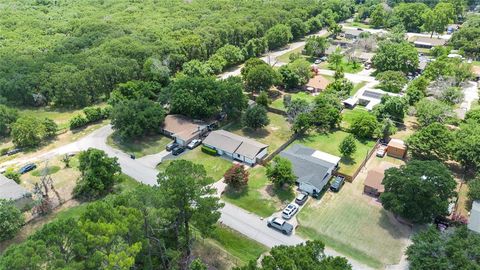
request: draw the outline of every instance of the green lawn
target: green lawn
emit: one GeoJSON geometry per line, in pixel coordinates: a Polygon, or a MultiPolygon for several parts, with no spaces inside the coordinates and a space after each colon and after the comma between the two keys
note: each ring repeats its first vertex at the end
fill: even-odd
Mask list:
{"type": "Polygon", "coordinates": [[[373,28],[369,25],[364,23],[358,22],[351,22],[346,24],[347,26],[356,27],[367,29],[373,28]]]}
{"type": "MultiPolygon", "coordinates": [[[[341,157],[339,150],[339,146],[342,141],[349,133],[342,131],[338,130],[331,133],[324,134],[314,133],[303,137],[297,140],[297,142],[306,146],[334,155],[341,157]]],[[[357,149],[350,159],[341,158],[339,172],[349,175],[353,175],[353,174],[358,168],[358,167],[365,158],[368,152],[372,149],[375,144],[375,141],[369,141],[363,142],[357,141],[357,149]]]]}
{"type": "MultiPolygon", "coordinates": [[[[363,64],[357,62],[357,64],[358,65],[354,66],[353,62],[349,62],[345,57],[340,65],[345,73],[357,73],[364,69],[363,64]]],[[[328,63],[326,65],[328,69],[334,70],[334,65],[328,62],[323,62],[324,66],[320,65],[321,69],[322,68],[326,67],[324,63],[328,63]]]]}
{"type": "Polygon", "coordinates": [[[249,170],[249,177],[248,186],[243,190],[239,192],[237,191],[231,191],[227,190],[222,196],[222,199],[238,206],[246,210],[263,217],[270,217],[274,212],[279,211],[284,202],[290,202],[294,197],[294,193],[291,191],[277,190],[271,185],[266,175],[266,168],[262,166],[257,166],[249,170]]]}
{"type": "MultiPolygon", "coordinates": [[[[305,100],[312,103],[315,98],[316,97],[306,92],[298,92],[296,93],[288,94],[292,96],[292,100],[295,100],[300,99],[305,100]]],[[[286,109],[283,102],[283,97],[280,97],[273,101],[270,105],[273,109],[274,108],[281,110],[285,110],[286,109]]]]}
{"type": "Polygon", "coordinates": [[[365,112],[369,112],[364,108],[359,106],[357,106],[353,109],[344,109],[342,113],[342,120],[341,127],[347,129],[351,126],[352,123],[354,118],[358,115],[365,112]]]}
{"type": "Polygon", "coordinates": [[[370,197],[362,194],[363,190],[363,183],[367,172],[359,175],[353,183],[346,183],[339,193],[326,192],[320,200],[310,200],[306,207],[304,207],[297,217],[300,225],[296,232],[301,236],[308,239],[320,239],[328,246],[341,253],[377,269],[386,264],[397,264],[401,257],[410,231],[408,227],[400,224],[384,210],[382,206],[370,197]]]}
{"type": "MultiPolygon", "coordinates": [[[[289,63],[290,61],[289,56],[294,53],[300,53],[301,55],[303,48],[304,50],[304,46],[300,46],[302,47],[296,48],[296,49],[286,53],[276,58],[277,61],[285,63],[289,63]]],[[[307,58],[307,56],[303,55],[301,57],[307,58]]]]}
{"type": "Polygon", "coordinates": [[[201,146],[194,149],[183,154],[177,158],[164,161],[156,167],[160,171],[164,171],[173,160],[177,159],[181,159],[190,161],[204,166],[207,173],[207,176],[211,177],[213,182],[215,182],[221,179],[226,171],[232,166],[232,162],[218,156],[214,156],[206,154],[201,151],[201,146]]]}
{"type": "Polygon", "coordinates": [[[363,81],[359,83],[354,85],[354,87],[351,93],[350,94],[351,96],[355,95],[358,91],[360,89],[366,85],[368,83],[365,81],[363,81]]]}
{"type": "Polygon", "coordinates": [[[291,129],[290,125],[284,117],[280,115],[268,112],[268,116],[270,120],[270,124],[264,128],[256,130],[254,130],[247,128],[243,128],[243,125],[239,122],[233,122],[225,126],[224,129],[233,133],[253,139],[265,144],[269,145],[268,151],[271,153],[277,149],[291,137],[293,133],[291,129]]]}
{"type": "Polygon", "coordinates": [[[133,153],[137,158],[147,155],[155,154],[165,150],[166,145],[173,140],[163,135],[154,135],[131,141],[123,141],[115,134],[111,134],[107,139],[107,144],[113,147],[121,150],[126,153],[131,154],[133,153]]]}

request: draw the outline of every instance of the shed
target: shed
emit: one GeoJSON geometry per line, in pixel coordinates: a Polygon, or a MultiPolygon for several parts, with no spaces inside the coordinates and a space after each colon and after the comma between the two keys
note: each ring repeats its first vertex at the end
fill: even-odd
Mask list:
{"type": "Polygon", "coordinates": [[[387,150],[387,155],[393,157],[397,158],[402,159],[405,157],[407,151],[407,147],[404,141],[403,141],[399,139],[391,139],[387,146],[386,152],[387,150]]]}
{"type": "Polygon", "coordinates": [[[321,75],[316,75],[310,79],[307,83],[305,87],[307,91],[315,93],[323,90],[326,89],[326,88],[329,83],[329,81],[321,75]]]}
{"type": "Polygon", "coordinates": [[[480,233],[480,200],[479,202],[478,200],[473,202],[472,207],[470,214],[468,226],[469,229],[478,233],[480,233]]]}
{"type": "Polygon", "coordinates": [[[364,193],[373,196],[377,197],[381,195],[384,191],[384,186],[382,183],[384,176],[385,171],[390,168],[397,167],[395,164],[390,163],[386,162],[382,162],[381,164],[368,171],[367,176],[364,183],[364,193]]]}

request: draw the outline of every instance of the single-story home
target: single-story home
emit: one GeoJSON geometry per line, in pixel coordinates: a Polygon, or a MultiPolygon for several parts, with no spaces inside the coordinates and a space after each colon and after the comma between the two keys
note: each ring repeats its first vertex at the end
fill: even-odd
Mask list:
{"type": "Polygon", "coordinates": [[[163,127],[162,128],[162,133],[167,136],[175,140],[179,145],[184,146],[188,145],[193,139],[198,139],[208,131],[208,123],[201,121],[192,120],[187,117],[180,115],[167,115],[165,118],[163,127]]]}
{"type": "Polygon", "coordinates": [[[391,139],[387,145],[386,151],[387,155],[393,157],[397,158],[402,159],[405,157],[407,150],[407,146],[403,140],[397,139],[391,139]]]}
{"type": "Polygon", "coordinates": [[[342,48],[348,48],[352,46],[355,42],[354,40],[345,38],[341,38],[339,39],[333,39],[329,42],[334,46],[340,46],[342,48]]]}
{"type": "Polygon", "coordinates": [[[340,46],[336,45],[332,45],[334,44],[331,45],[326,49],[324,54],[327,56],[328,56],[334,53],[335,51],[336,53],[337,48],[340,48],[341,53],[343,53],[343,51],[342,51],[340,46]]]}
{"type": "Polygon", "coordinates": [[[353,52],[352,57],[354,59],[361,62],[366,63],[370,63],[372,59],[375,55],[375,53],[362,52],[362,51],[357,50],[353,52]]]}
{"type": "Polygon", "coordinates": [[[352,28],[347,28],[343,30],[341,35],[348,39],[357,39],[363,31],[364,30],[352,28]]]}
{"type": "Polygon", "coordinates": [[[366,109],[370,111],[374,108],[373,107],[381,103],[382,98],[384,95],[395,96],[401,96],[398,94],[392,93],[384,91],[380,89],[366,89],[362,92],[358,92],[355,97],[351,97],[343,101],[343,104],[348,108],[352,108],[356,106],[358,104],[365,106],[366,109]]]}
{"type": "Polygon", "coordinates": [[[390,163],[386,162],[382,162],[376,167],[368,171],[367,176],[364,183],[364,193],[375,197],[379,197],[384,191],[384,186],[382,183],[384,176],[385,171],[390,168],[397,167],[395,164],[390,163]]]}
{"type": "Polygon", "coordinates": [[[217,130],[211,132],[203,141],[203,145],[204,145],[212,149],[216,150],[219,155],[223,155],[233,159],[241,161],[246,163],[250,165],[254,165],[265,158],[267,154],[268,145],[263,144],[254,140],[223,130],[217,130]]]}
{"type": "Polygon", "coordinates": [[[429,49],[438,46],[443,46],[445,45],[447,41],[445,39],[437,38],[431,37],[433,38],[422,36],[414,36],[410,38],[410,42],[412,42],[416,48],[425,48],[429,49]]]}
{"type": "Polygon", "coordinates": [[[478,233],[480,233],[480,200],[479,202],[478,200],[473,202],[472,207],[469,218],[468,227],[469,229],[478,233]]]}
{"type": "Polygon", "coordinates": [[[328,182],[338,167],[340,158],[333,155],[297,144],[295,144],[280,153],[280,156],[288,159],[292,163],[294,174],[298,177],[297,181],[300,190],[307,192],[312,195],[320,193],[328,182]]]}
{"type": "Polygon", "coordinates": [[[6,177],[2,174],[0,174],[0,199],[11,200],[14,202],[15,206],[22,210],[24,208],[33,201],[32,198],[32,194],[27,190],[23,187],[18,184],[14,181],[6,177]]]}
{"type": "Polygon", "coordinates": [[[316,93],[326,89],[326,88],[329,83],[329,82],[326,78],[321,75],[315,75],[314,77],[310,78],[310,79],[305,86],[305,89],[310,92],[312,93],[316,93]]]}

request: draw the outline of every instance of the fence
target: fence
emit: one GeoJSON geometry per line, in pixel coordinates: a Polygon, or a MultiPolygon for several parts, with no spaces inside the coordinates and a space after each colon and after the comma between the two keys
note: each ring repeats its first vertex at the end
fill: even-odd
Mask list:
{"type": "Polygon", "coordinates": [[[377,140],[375,145],[374,146],[367,154],[365,158],[355,172],[351,175],[344,174],[337,171],[335,174],[336,175],[344,177],[346,181],[351,182],[355,179],[362,169],[366,164],[376,150],[379,144],[380,144],[380,140],[377,140]]]}
{"type": "Polygon", "coordinates": [[[278,114],[283,116],[287,116],[287,113],[285,111],[271,107],[267,107],[267,110],[272,113],[278,114]]]}
{"type": "Polygon", "coordinates": [[[263,160],[261,161],[262,165],[265,165],[270,161],[277,155],[282,151],[285,149],[298,138],[298,134],[295,133],[283,144],[282,145],[263,160]]]}

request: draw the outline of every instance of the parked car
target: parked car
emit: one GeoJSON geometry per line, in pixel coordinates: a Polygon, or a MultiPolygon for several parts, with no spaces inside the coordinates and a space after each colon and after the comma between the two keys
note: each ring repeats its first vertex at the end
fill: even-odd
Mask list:
{"type": "Polygon", "coordinates": [[[344,184],[345,182],[345,178],[341,176],[336,176],[332,183],[330,187],[330,190],[334,192],[339,192],[341,188],[344,184]]]}
{"type": "Polygon", "coordinates": [[[20,174],[24,174],[37,168],[37,166],[35,164],[31,163],[26,165],[21,168],[20,169],[18,172],[20,174]]]}
{"type": "Polygon", "coordinates": [[[199,145],[201,144],[201,140],[197,139],[195,139],[191,141],[187,146],[187,148],[192,149],[193,149],[199,145]]]}
{"type": "Polygon", "coordinates": [[[182,147],[178,146],[176,147],[172,150],[172,154],[176,156],[184,152],[186,150],[182,147]]]}
{"type": "Polygon", "coordinates": [[[0,174],[4,174],[6,172],[6,168],[2,167],[1,169],[0,167],[0,174]]]}
{"type": "Polygon", "coordinates": [[[130,154],[130,158],[132,159],[136,159],[136,156],[134,154],[130,154]]]}
{"type": "Polygon", "coordinates": [[[297,195],[295,199],[295,203],[299,205],[302,205],[307,201],[308,197],[308,193],[302,192],[301,193],[297,195]]]}
{"type": "Polygon", "coordinates": [[[321,62],[321,60],[320,59],[316,59],[314,63],[316,64],[320,64],[321,62]]]}
{"type": "Polygon", "coordinates": [[[175,148],[179,146],[179,144],[175,142],[173,142],[169,143],[166,147],[166,150],[169,151],[171,151],[175,148]]]}
{"type": "Polygon", "coordinates": [[[10,150],[6,153],[8,156],[13,155],[20,152],[21,150],[20,148],[17,148],[10,150]]]}
{"type": "Polygon", "coordinates": [[[297,212],[299,208],[298,205],[294,204],[290,203],[292,204],[287,205],[282,212],[282,217],[287,220],[291,219],[297,212]]]}
{"type": "Polygon", "coordinates": [[[267,220],[267,226],[271,228],[275,229],[281,232],[286,235],[290,235],[293,231],[293,226],[287,222],[277,217],[272,217],[267,220]]]}
{"type": "Polygon", "coordinates": [[[387,145],[382,144],[380,145],[379,146],[376,152],[376,156],[379,157],[383,158],[385,155],[387,147],[387,145]]]}

